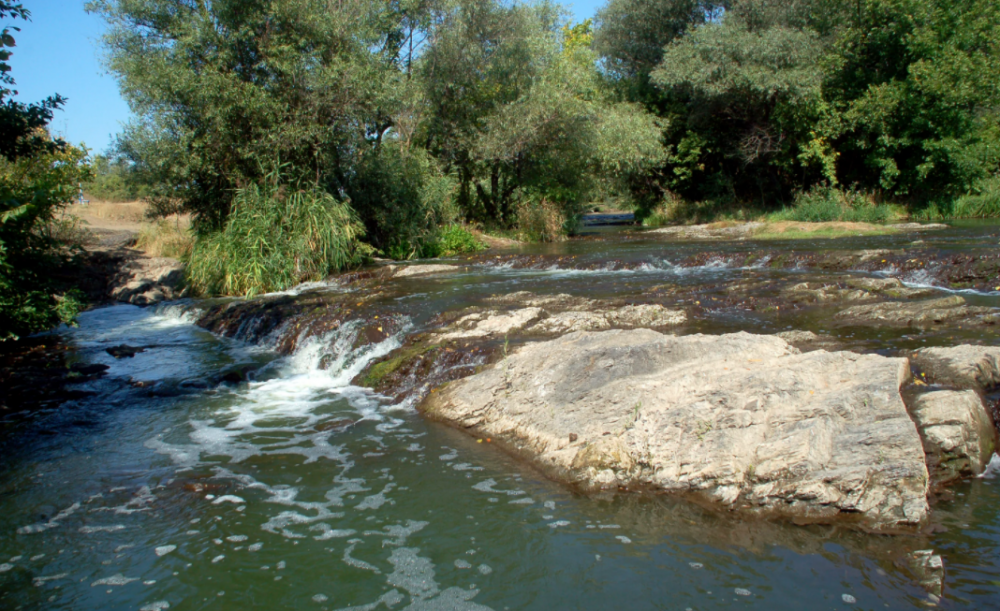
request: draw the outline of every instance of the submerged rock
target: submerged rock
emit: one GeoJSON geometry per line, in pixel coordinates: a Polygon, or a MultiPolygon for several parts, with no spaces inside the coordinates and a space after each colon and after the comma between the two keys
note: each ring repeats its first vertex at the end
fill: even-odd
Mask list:
{"type": "Polygon", "coordinates": [[[443,273],[447,273],[461,270],[460,266],[444,264],[419,264],[417,265],[395,266],[390,266],[393,274],[392,278],[401,278],[443,273]]]}
{"type": "Polygon", "coordinates": [[[939,483],[946,483],[964,476],[982,474],[990,460],[996,447],[996,430],[981,398],[974,390],[959,391],[937,390],[920,395],[914,399],[910,410],[923,439],[929,467],[934,480],[939,483]]]}
{"type": "Polygon", "coordinates": [[[967,305],[961,296],[950,296],[945,298],[912,302],[886,302],[868,305],[853,306],[838,313],[834,316],[835,323],[842,326],[884,326],[921,328],[947,323],[970,322],[981,324],[994,324],[1000,321],[1000,311],[992,308],[967,305]]]}
{"type": "Polygon", "coordinates": [[[906,287],[900,280],[893,278],[843,277],[834,282],[805,282],[793,285],[783,290],[781,295],[793,303],[810,304],[839,303],[862,303],[890,298],[901,299],[916,299],[932,297],[939,294],[933,289],[906,287]]]}
{"type": "Polygon", "coordinates": [[[476,435],[488,437],[525,456],[550,475],[589,488],[649,489],[689,495],[733,509],[817,522],[845,519],[878,531],[917,526],[927,516],[928,477],[921,440],[899,394],[900,384],[910,375],[907,359],[818,351],[803,355],[780,338],[742,333],[719,336],[696,335],[676,337],[641,328],[633,331],[578,332],[550,341],[529,344],[483,372],[455,382],[429,397],[421,407],[426,413],[476,435]]]}
{"type": "Polygon", "coordinates": [[[453,340],[487,337],[500,337],[522,329],[541,318],[545,313],[539,308],[533,307],[520,309],[509,312],[486,311],[469,314],[461,318],[453,324],[449,330],[434,336],[432,341],[436,343],[453,340]]]}

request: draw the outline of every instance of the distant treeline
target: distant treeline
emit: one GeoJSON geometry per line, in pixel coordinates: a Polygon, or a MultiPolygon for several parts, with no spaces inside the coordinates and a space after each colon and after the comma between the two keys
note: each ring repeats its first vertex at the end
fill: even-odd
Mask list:
{"type": "MultiPolygon", "coordinates": [[[[137,118],[119,135],[110,168],[126,169],[147,198],[165,211],[192,211],[201,237],[218,240],[236,211],[242,223],[274,217],[286,193],[298,192],[344,208],[335,216],[377,251],[397,258],[434,253],[440,229],[461,222],[544,240],[569,230],[585,205],[598,201],[638,210],[641,216],[668,206],[680,217],[686,209],[781,208],[808,194],[828,202],[894,203],[917,212],[1000,214],[1000,3],[990,0],[610,0],[593,21],[571,25],[565,9],[548,2],[513,3],[494,0],[97,0],[87,6],[107,19],[106,58],[137,118]],[[234,202],[252,202],[259,215],[234,210],[234,202]]],[[[232,285],[221,268],[206,286],[232,285]]]]}

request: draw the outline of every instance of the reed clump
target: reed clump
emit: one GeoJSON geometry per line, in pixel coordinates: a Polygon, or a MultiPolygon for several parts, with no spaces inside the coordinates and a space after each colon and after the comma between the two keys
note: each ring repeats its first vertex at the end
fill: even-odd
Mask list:
{"type": "Polygon", "coordinates": [[[347,203],[340,201],[317,186],[285,185],[277,172],[273,172],[260,184],[252,184],[236,191],[228,219],[222,230],[199,237],[194,245],[187,269],[189,287],[201,294],[252,296],[268,292],[285,290],[303,282],[320,280],[334,272],[359,265],[370,257],[372,248],[360,241],[365,231],[356,214],[347,203]]]}

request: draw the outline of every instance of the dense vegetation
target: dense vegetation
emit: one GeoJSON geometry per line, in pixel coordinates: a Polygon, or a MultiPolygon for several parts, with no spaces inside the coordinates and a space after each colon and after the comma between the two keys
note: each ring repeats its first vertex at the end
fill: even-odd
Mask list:
{"type": "Polygon", "coordinates": [[[365,252],[362,241],[387,257],[426,257],[476,247],[467,226],[549,240],[571,231],[583,207],[596,202],[631,208],[667,222],[751,211],[785,218],[886,220],[891,214],[1000,216],[1000,4],[987,0],[609,0],[594,23],[570,24],[561,8],[544,0],[520,3],[491,0],[339,0],[96,0],[87,6],[108,20],[107,61],[137,117],[119,138],[107,174],[124,185],[143,185],[144,194],[161,212],[191,211],[200,237],[194,258],[212,253],[213,263],[194,262],[196,284],[207,290],[238,293],[272,289],[355,263],[365,252]],[[297,221],[261,228],[292,201],[329,212],[311,217],[308,239],[330,235],[330,252],[309,264],[258,236],[299,231],[297,221]],[[220,262],[269,260],[275,283],[220,262]],[[281,166],[283,188],[269,186],[267,176],[281,166]]]}
{"type": "MultiPolygon", "coordinates": [[[[14,82],[8,62],[16,41],[10,31],[18,31],[15,26],[7,26],[0,33],[0,341],[49,328],[61,321],[72,320],[80,304],[73,294],[58,294],[52,280],[52,272],[64,259],[64,247],[53,237],[53,224],[58,210],[75,197],[78,183],[86,177],[87,168],[81,163],[86,153],[48,135],[47,127],[54,110],[65,104],[65,98],[55,95],[38,103],[26,104],[12,99],[14,82]]],[[[19,4],[1,0],[0,19],[28,19],[30,13],[19,4]]]]}

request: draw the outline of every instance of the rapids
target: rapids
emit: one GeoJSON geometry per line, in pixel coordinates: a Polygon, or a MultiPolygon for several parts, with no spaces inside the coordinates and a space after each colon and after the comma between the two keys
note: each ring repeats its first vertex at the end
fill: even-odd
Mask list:
{"type": "MultiPolygon", "coordinates": [[[[933,506],[932,534],[885,537],[839,528],[736,519],[676,498],[626,494],[584,495],[555,483],[483,441],[424,419],[413,409],[421,390],[390,397],[356,384],[368,367],[462,309],[517,290],[686,307],[690,319],[677,333],[815,331],[854,349],[884,352],[970,341],[998,344],[996,330],[965,327],[928,330],[836,327],[824,308],[790,307],[779,296],[789,283],[856,277],[898,277],[908,286],[964,295],[973,304],[1000,309],[1000,289],[943,282],[934,265],[902,269],[918,250],[941,262],[956,254],[997,253],[997,226],[970,225],[916,238],[904,235],[836,240],[835,249],[890,252],[854,269],[816,269],[803,261],[830,248],[830,243],[669,243],[632,235],[584,239],[512,253],[459,259],[453,273],[388,281],[336,279],[257,299],[269,309],[247,309],[239,319],[211,325],[205,315],[229,302],[178,302],[153,308],[119,305],[86,312],[77,328],[59,330],[80,362],[108,365],[105,376],[80,384],[90,395],[55,408],[6,418],[0,431],[0,609],[355,609],[378,610],[647,609],[983,609],[1000,607],[1000,464],[980,478],[962,482],[933,506]],[[911,561],[919,549],[941,555],[945,572],[934,574],[911,561]],[[146,348],[133,357],[115,359],[105,349],[122,344],[146,348]],[[316,318],[336,308],[337,320],[316,318]],[[943,577],[943,597],[931,583],[943,577]]],[[[491,358],[478,352],[451,366],[466,374],[491,358]]]]}

